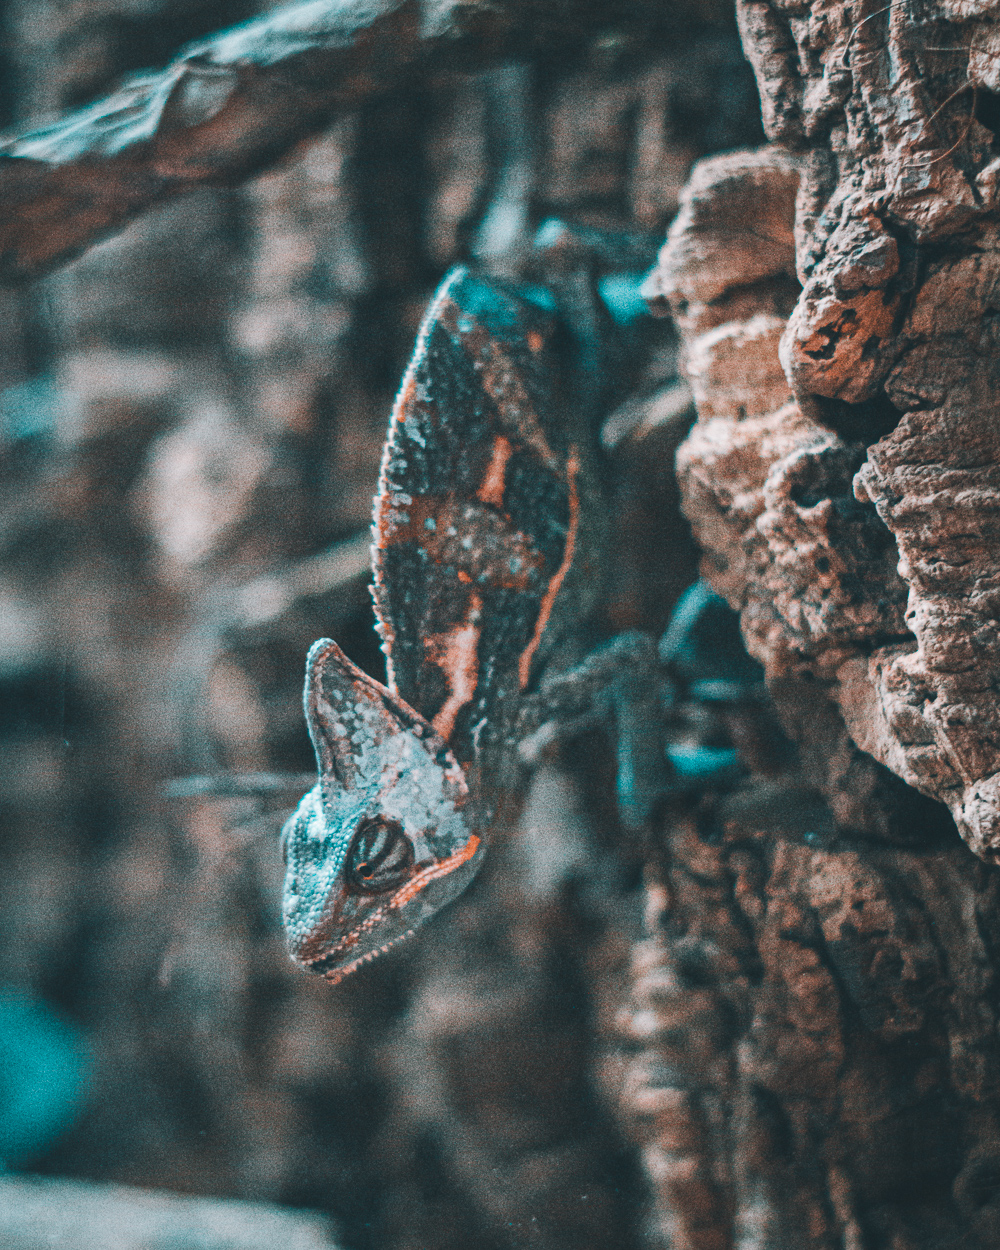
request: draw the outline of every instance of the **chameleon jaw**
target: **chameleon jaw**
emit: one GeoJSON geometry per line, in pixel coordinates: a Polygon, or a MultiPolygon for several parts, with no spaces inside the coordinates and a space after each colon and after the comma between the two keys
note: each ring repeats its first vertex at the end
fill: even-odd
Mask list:
{"type": "Polygon", "coordinates": [[[478,835],[472,834],[464,846],[439,863],[428,866],[419,872],[395,894],[389,904],[390,908],[398,909],[404,906],[434,880],[449,875],[461,866],[474,858],[482,842],[478,835]]]}
{"type": "Polygon", "coordinates": [[[298,950],[292,952],[299,963],[336,984],[349,974],[413,935],[417,928],[460,893],[477,870],[483,842],[478,834],[471,834],[464,845],[443,860],[427,864],[354,926],[329,945],[330,932],[341,918],[343,906],[353,898],[342,886],[324,921],[304,937],[298,950]],[[349,958],[365,940],[373,937],[382,939],[379,944],[349,958]],[[441,885],[432,891],[433,899],[424,893],[437,882],[441,885]],[[410,905],[422,894],[421,905],[415,909],[410,905]],[[407,927],[393,934],[391,929],[404,923],[407,927]],[[387,929],[392,936],[384,936],[387,929]]]}
{"type": "Polygon", "coordinates": [[[337,985],[349,975],[364,965],[371,962],[394,947],[402,943],[414,935],[416,930],[412,928],[393,938],[374,950],[369,951],[347,964],[336,967],[328,971],[323,971],[322,965],[326,957],[320,959],[310,966],[312,970],[320,972],[331,985],[337,985]]]}

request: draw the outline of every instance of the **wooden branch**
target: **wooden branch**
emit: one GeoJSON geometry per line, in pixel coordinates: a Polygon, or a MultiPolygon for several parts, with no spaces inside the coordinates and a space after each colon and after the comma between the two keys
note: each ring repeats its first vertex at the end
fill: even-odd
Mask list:
{"type": "Polygon", "coordinates": [[[137,76],[112,95],[71,114],[51,126],[8,141],[0,154],[0,280],[7,282],[34,277],[71,258],[157,202],[201,184],[234,185],[272,161],[339,107],[359,103],[380,85],[396,80],[419,46],[418,13],[412,5],[391,0],[362,4],[341,0],[312,1],[288,7],[189,47],[164,71],[137,76]]]}
{"type": "Polygon", "coordinates": [[[408,68],[433,52],[436,63],[457,53],[473,66],[516,50],[562,43],[569,37],[616,22],[638,27],[655,18],[652,4],[561,4],[554,0],[499,0],[489,5],[450,0],[306,0],[188,46],[166,69],[134,77],[113,94],[42,128],[0,143],[0,283],[9,284],[36,277],[74,257],[156,203],[199,185],[233,186],[262,169],[340,110],[352,107],[399,82],[408,68]]]}

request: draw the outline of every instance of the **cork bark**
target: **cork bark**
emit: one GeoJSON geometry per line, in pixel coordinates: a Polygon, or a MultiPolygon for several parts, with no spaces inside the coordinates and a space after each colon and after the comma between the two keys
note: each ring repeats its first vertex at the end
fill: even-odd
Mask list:
{"type": "Polygon", "coordinates": [[[700,390],[702,423],[682,457],[690,513],[703,543],[727,568],[718,583],[743,612],[747,639],[772,680],[816,680],[837,705],[855,743],[918,789],[948,805],[971,848],[989,859],[1000,845],[1000,722],[993,693],[998,631],[995,550],[997,517],[996,356],[992,343],[997,274],[995,117],[996,21],[992,8],[810,6],[806,11],[756,2],[740,8],[744,47],[756,71],[772,150],[713,163],[697,171],[654,282],[675,307],[688,340],[688,367],[700,390]],[[743,444],[761,450],[753,464],[718,472],[743,444]],[[714,242],[730,251],[723,265],[704,253],[714,242]],[[740,413],[760,425],[721,430],[740,413]],[[762,376],[730,382],[735,371],[762,368],[762,376]],[[748,202],[760,185],[764,204],[748,202]]]}
{"type": "Polygon", "coordinates": [[[739,612],[746,645],[764,667],[776,714],[797,748],[794,763],[754,768],[743,786],[667,823],[649,889],[649,940],[635,955],[635,1001],[628,1025],[638,1050],[629,1079],[667,1245],[703,1250],[994,1246],[1000,1234],[997,1113],[996,859],[1000,842],[996,558],[998,380],[995,348],[997,16],[993,5],[856,5],[741,3],[741,39],[759,81],[768,146],[712,158],[696,166],[647,291],[652,304],[675,315],[699,418],[677,455],[680,490],[711,583],[739,612]]]}

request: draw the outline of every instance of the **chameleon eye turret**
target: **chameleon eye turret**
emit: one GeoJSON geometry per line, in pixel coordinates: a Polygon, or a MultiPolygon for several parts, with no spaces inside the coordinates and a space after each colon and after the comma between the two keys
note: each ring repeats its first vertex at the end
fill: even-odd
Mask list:
{"type": "Polygon", "coordinates": [[[432,726],[397,696],[357,668],[331,640],[320,640],[309,652],[304,706],[320,772],[320,783],[306,795],[283,832],[286,869],[283,911],[292,957],[335,980],[410,935],[414,928],[462,890],[477,868],[482,840],[468,827],[465,816],[469,795],[464,773],[432,726]]]}
{"type": "Polygon", "coordinates": [[[363,894],[382,894],[395,890],[412,876],[414,865],[414,849],[399,821],[381,815],[362,819],[348,852],[345,868],[345,877],[350,887],[363,894]]]}

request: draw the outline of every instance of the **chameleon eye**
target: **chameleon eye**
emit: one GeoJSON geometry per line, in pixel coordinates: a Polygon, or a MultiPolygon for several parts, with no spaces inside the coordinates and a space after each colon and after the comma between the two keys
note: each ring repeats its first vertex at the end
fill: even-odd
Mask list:
{"type": "Polygon", "coordinates": [[[414,861],[413,849],[399,822],[380,816],[364,819],[360,824],[348,854],[346,875],[349,885],[357,892],[374,894],[386,892],[401,884],[409,877],[414,861]]]}

